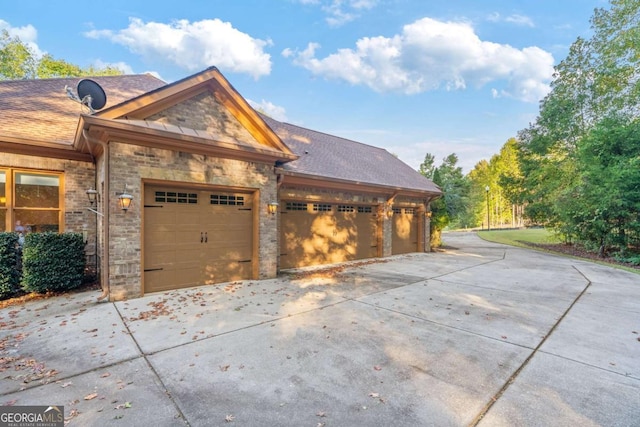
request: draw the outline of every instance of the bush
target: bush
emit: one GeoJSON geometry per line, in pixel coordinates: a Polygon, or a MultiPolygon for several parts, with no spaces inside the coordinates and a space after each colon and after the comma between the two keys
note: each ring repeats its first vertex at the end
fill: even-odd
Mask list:
{"type": "Polygon", "coordinates": [[[75,288],[82,284],[85,266],[84,245],[82,234],[76,233],[69,233],[59,234],[51,232],[44,233],[31,233],[26,235],[22,258],[23,268],[22,286],[25,291],[30,292],[63,291],[75,288]]]}
{"type": "Polygon", "coordinates": [[[0,232],[0,299],[4,299],[15,295],[20,289],[20,274],[19,264],[20,252],[18,244],[18,234],[11,232],[0,232]]]}

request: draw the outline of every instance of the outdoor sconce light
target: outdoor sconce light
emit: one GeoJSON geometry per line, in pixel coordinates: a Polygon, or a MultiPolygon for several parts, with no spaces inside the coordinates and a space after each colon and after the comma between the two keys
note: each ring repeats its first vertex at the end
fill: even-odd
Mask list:
{"type": "Polygon", "coordinates": [[[276,202],[271,202],[269,203],[268,204],[268,213],[272,215],[274,215],[278,212],[277,211],[279,204],[276,202]]]}
{"type": "Polygon", "coordinates": [[[431,211],[427,211],[425,214],[427,218],[431,218],[432,217],[432,213],[431,211]]]}
{"type": "Polygon", "coordinates": [[[119,193],[118,198],[119,207],[126,213],[130,206],[133,199],[133,195],[126,193],[126,185],[125,187],[125,192],[119,193]]]}
{"type": "Polygon", "coordinates": [[[104,215],[100,212],[92,208],[95,202],[97,208],[97,205],[100,201],[100,199],[98,191],[92,188],[87,190],[86,189],[86,193],[91,206],[86,209],[100,216],[104,215]]]}
{"type": "Polygon", "coordinates": [[[86,193],[88,198],[91,205],[92,206],[98,199],[98,191],[92,188],[87,190],[86,189],[86,193]]]}

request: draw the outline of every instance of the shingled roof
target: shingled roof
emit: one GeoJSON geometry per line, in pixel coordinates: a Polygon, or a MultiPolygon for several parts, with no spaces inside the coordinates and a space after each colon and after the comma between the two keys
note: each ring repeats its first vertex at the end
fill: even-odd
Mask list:
{"type": "Polygon", "coordinates": [[[282,167],[284,171],[320,178],[329,178],[397,189],[407,189],[438,194],[442,193],[439,187],[393,155],[384,149],[286,123],[280,122],[263,115],[265,121],[294,153],[301,157],[293,162],[285,163],[282,167]]]}
{"type": "MultiPolygon", "coordinates": [[[[34,141],[42,141],[56,143],[69,144],[73,142],[80,114],[87,113],[86,108],[68,98],[64,86],[69,86],[75,91],[76,85],[83,78],[56,78],[47,79],[0,81],[0,137],[10,137],[34,141]]],[[[90,77],[104,89],[107,95],[107,103],[105,108],[118,104],[126,100],[166,85],[163,81],[149,74],[130,75],[90,77]]]]}

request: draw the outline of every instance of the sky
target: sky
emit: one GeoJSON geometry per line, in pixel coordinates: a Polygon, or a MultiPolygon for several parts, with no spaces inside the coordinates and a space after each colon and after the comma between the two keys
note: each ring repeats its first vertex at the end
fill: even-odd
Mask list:
{"type": "Polygon", "coordinates": [[[465,174],[481,160],[497,154],[505,142],[536,120],[540,100],[548,93],[554,66],[565,58],[571,45],[578,37],[588,38],[591,33],[589,20],[595,8],[609,8],[608,0],[191,0],[175,1],[120,0],[100,1],[0,0],[0,27],[29,44],[36,53],[49,55],[82,66],[116,66],[127,74],[151,73],[170,83],[215,65],[247,101],[278,120],[386,149],[417,170],[428,152],[435,156],[437,166],[445,156],[455,153],[465,174]]]}

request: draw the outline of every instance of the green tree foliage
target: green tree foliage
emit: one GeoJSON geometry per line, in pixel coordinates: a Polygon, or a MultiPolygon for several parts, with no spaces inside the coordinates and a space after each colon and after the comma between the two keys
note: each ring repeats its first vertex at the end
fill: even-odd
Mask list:
{"type": "Polygon", "coordinates": [[[468,226],[468,217],[467,212],[469,204],[468,200],[469,190],[469,184],[467,179],[464,175],[461,167],[457,166],[458,160],[457,154],[453,153],[444,158],[440,166],[435,167],[435,159],[432,154],[427,153],[423,162],[419,168],[419,172],[426,177],[430,179],[441,188],[444,193],[442,197],[431,202],[432,220],[431,218],[432,241],[432,246],[438,246],[440,242],[439,236],[441,231],[448,226],[455,228],[464,227],[468,226]]]}
{"type": "Polygon", "coordinates": [[[520,183],[528,217],[536,222],[542,222],[553,227],[569,241],[573,241],[604,253],[608,248],[622,253],[637,244],[638,233],[637,200],[640,189],[638,178],[637,120],[640,115],[640,0],[611,0],[609,9],[596,9],[591,20],[593,35],[590,39],[579,39],[572,45],[568,55],[556,68],[551,91],[541,103],[539,116],[530,127],[521,131],[518,136],[520,166],[523,178],[520,183]]]}
{"type": "Polygon", "coordinates": [[[520,169],[519,152],[519,146],[515,138],[511,138],[504,144],[499,153],[493,156],[488,163],[485,159],[480,161],[468,175],[470,186],[469,200],[471,206],[469,210],[470,222],[474,226],[481,226],[486,229],[488,221],[491,227],[499,227],[508,226],[513,227],[523,225],[523,177],[520,169]]]}
{"type": "Polygon", "coordinates": [[[123,72],[114,67],[108,66],[104,68],[98,68],[91,66],[85,68],[72,64],[60,59],[56,59],[48,53],[39,58],[29,46],[24,43],[17,37],[11,37],[7,31],[3,30],[0,34],[0,80],[13,80],[43,78],[72,77],[98,76],[113,75],[119,75],[123,72]]]}

